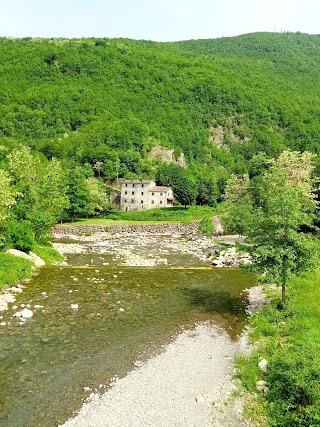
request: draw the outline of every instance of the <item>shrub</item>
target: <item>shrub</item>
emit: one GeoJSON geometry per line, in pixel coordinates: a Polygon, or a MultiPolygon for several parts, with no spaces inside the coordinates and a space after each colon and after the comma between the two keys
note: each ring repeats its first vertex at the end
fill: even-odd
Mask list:
{"type": "Polygon", "coordinates": [[[212,235],[216,232],[215,227],[212,221],[211,217],[206,217],[201,220],[201,221],[198,228],[198,232],[202,234],[212,235]]]}
{"type": "Polygon", "coordinates": [[[27,221],[19,222],[15,220],[11,220],[9,224],[10,236],[10,242],[13,248],[20,250],[24,252],[28,252],[31,251],[35,243],[35,237],[31,227],[31,224],[27,221]]]}

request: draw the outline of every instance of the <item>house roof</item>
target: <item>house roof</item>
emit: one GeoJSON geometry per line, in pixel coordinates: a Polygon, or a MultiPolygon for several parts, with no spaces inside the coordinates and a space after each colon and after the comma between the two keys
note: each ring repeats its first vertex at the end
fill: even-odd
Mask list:
{"type": "Polygon", "coordinates": [[[151,188],[150,187],[149,192],[167,192],[172,189],[170,187],[162,186],[155,186],[151,188]]]}
{"type": "Polygon", "coordinates": [[[123,179],[122,181],[121,179],[121,184],[149,184],[155,181],[151,180],[127,180],[123,179]]]}

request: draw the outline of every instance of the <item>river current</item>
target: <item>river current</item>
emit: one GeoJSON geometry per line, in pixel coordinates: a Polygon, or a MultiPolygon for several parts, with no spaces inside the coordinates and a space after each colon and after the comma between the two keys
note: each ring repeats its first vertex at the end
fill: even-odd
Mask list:
{"type": "Polygon", "coordinates": [[[27,284],[22,293],[17,295],[16,306],[29,305],[34,314],[23,326],[14,317],[12,308],[3,315],[7,325],[0,329],[0,427],[56,427],[79,409],[92,390],[104,391],[116,377],[122,377],[142,361],[158,352],[183,329],[191,328],[199,322],[212,322],[225,329],[233,340],[237,339],[245,324],[247,296],[245,289],[254,285],[254,277],[237,269],[217,269],[191,255],[172,253],[168,250],[168,264],[152,267],[123,265],[122,259],[109,253],[89,253],[68,256],[68,266],[45,267],[27,284]]]}

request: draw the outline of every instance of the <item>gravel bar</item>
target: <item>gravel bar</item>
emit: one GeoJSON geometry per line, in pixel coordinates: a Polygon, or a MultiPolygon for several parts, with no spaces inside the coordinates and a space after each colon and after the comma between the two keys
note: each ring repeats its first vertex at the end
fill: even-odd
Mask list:
{"type": "MultiPolygon", "coordinates": [[[[239,342],[232,342],[224,331],[209,324],[205,323],[197,325],[193,330],[184,331],[165,347],[163,352],[151,358],[141,366],[131,371],[123,378],[117,380],[101,397],[97,394],[91,395],[90,401],[86,402],[78,414],[60,427],[209,427],[221,425],[217,420],[216,407],[213,402],[220,402],[231,392],[232,384],[229,378],[233,368],[233,359],[239,348],[239,342]]],[[[240,425],[241,422],[232,425],[240,425]]]]}

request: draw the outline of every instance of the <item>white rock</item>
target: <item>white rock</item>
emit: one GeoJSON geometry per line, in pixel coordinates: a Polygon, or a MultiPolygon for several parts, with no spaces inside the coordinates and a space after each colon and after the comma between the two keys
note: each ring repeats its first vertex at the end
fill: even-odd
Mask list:
{"type": "Polygon", "coordinates": [[[41,305],[34,305],[34,308],[37,309],[42,309],[45,307],[41,305]]]}
{"type": "Polygon", "coordinates": [[[195,398],[197,403],[204,403],[205,401],[205,399],[203,395],[200,395],[195,398]]]}
{"type": "Polygon", "coordinates": [[[266,359],[262,359],[258,364],[259,367],[262,371],[266,372],[267,370],[268,363],[266,359]]]}
{"type": "Polygon", "coordinates": [[[32,260],[36,266],[40,267],[41,266],[45,266],[45,261],[37,255],[35,253],[31,252],[29,252],[29,255],[32,260]]]}
{"type": "Polygon", "coordinates": [[[260,391],[266,392],[268,389],[268,387],[266,385],[266,381],[262,380],[260,380],[256,382],[256,388],[259,392],[260,391]]]}
{"type": "Polygon", "coordinates": [[[26,319],[26,318],[30,318],[33,316],[33,312],[30,309],[26,308],[22,310],[21,313],[21,317],[22,317],[26,319]]]}
{"type": "Polygon", "coordinates": [[[1,294],[1,299],[2,301],[6,301],[7,303],[11,303],[15,302],[16,299],[15,296],[9,293],[7,293],[2,295],[1,294]]]}
{"type": "Polygon", "coordinates": [[[6,324],[6,322],[2,322],[1,321],[0,326],[5,326],[6,324]]]}
{"type": "Polygon", "coordinates": [[[119,308],[120,313],[121,312],[122,312],[126,311],[122,308],[119,308]]]}
{"type": "Polygon", "coordinates": [[[18,293],[22,293],[22,289],[17,287],[11,287],[10,290],[11,292],[18,293]]]}
{"type": "Polygon", "coordinates": [[[72,309],[78,309],[78,304],[71,304],[70,307],[72,309]]]}
{"type": "Polygon", "coordinates": [[[14,312],[13,317],[17,317],[18,318],[22,317],[21,312],[19,311],[15,313],[14,312]]]}
{"type": "Polygon", "coordinates": [[[4,311],[8,309],[8,306],[6,302],[1,302],[0,305],[0,311],[4,311]]]}

